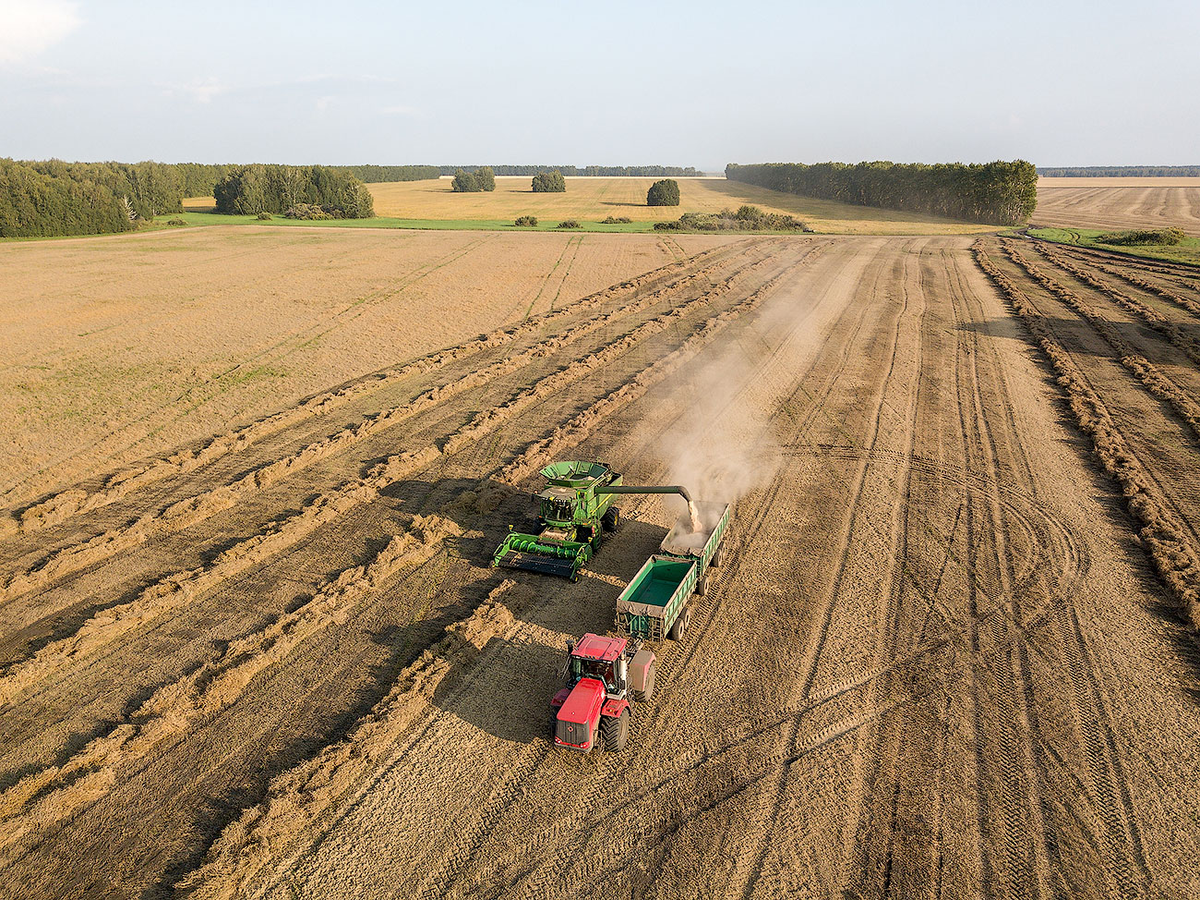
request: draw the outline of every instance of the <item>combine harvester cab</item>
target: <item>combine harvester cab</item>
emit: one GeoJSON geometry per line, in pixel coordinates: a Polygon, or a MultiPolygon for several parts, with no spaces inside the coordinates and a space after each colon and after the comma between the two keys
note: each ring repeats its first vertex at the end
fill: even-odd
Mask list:
{"type": "Polygon", "coordinates": [[[655,655],[638,640],[604,637],[588,633],[577,643],[569,641],[564,669],[565,686],[557,692],[551,703],[550,736],[555,746],[589,752],[599,746],[616,751],[623,749],[628,739],[631,702],[649,700],[654,691],[655,655]]]}
{"type": "Polygon", "coordinates": [[[707,592],[708,568],[719,566],[722,560],[722,544],[731,516],[731,507],[727,504],[696,502],[705,530],[693,532],[686,520],[681,520],[662,542],[659,553],[651,556],[617,599],[615,628],[617,632],[628,637],[656,641],[666,639],[679,640],[690,627],[693,595],[703,596],[707,592]]]}

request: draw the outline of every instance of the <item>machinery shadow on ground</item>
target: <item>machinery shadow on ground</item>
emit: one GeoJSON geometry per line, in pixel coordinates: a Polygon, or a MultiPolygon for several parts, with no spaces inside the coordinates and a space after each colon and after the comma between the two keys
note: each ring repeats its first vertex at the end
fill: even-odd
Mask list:
{"type": "Polygon", "coordinates": [[[496,637],[490,639],[472,662],[443,681],[434,692],[433,705],[500,740],[527,744],[546,739],[549,703],[560,681],[559,673],[564,657],[565,647],[557,648],[538,642],[518,642],[496,637]]]}

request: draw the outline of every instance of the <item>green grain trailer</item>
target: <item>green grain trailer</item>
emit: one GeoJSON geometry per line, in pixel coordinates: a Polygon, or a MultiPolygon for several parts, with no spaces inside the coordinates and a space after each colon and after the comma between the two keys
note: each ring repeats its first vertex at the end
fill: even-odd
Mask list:
{"type": "Polygon", "coordinates": [[[707,588],[707,568],[721,564],[722,550],[721,545],[731,517],[731,507],[727,504],[697,502],[704,530],[694,533],[682,519],[663,541],[659,551],[645,563],[617,600],[616,629],[619,634],[654,641],[681,638],[690,625],[692,595],[705,595],[707,588]]]}

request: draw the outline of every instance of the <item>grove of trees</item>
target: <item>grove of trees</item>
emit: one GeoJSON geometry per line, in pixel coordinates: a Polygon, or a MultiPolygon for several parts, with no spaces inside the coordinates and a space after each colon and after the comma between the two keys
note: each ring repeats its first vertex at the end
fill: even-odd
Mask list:
{"type": "Polygon", "coordinates": [[[366,218],[374,215],[372,195],[361,181],[343,170],[330,167],[253,164],[236,168],[214,186],[217,213],[249,215],[265,212],[283,214],[292,208],[304,205],[321,208],[328,216],[336,218],[366,218]]]}
{"type": "Polygon", "coordinates": [[[647,193],[647,206],[678,206],[680,202],[680,190],[678,182],[672,179],[663,179],[652,184],[647,193]]]}
{"type": "Polygon", "coordinates": [[[182,175],[171,166],[152,162],[130,163],[68,163],[58,160],[28,162],[0,159],[0,237],[27,237],[111,233],[133,228],[136,220],[181,210],[182,175]]]}
{"type": "Polygon", "coordinates": [[[462,169],[456,170],[452,183],[452,192],[489,192],[495,190],[495,178],[492,168],[484,166],[477,169],[473,172],[468,172],[462,169]]]}
{"type": "Polygon", "coordinates": [[[794,194],[868,206],[916,212],[987,223],[1014,225],[1027,221],[1036,207],[1037,173],[1033,164],[1023,160],[974,164],[899,164],[883,161],[850,164],[830,162],[812,165],[793,163],[773,163],[750,165],[729,164],[726,168],[727,179],[794,194]]]}
{"type": "Polygon", "coordinates": [[[558,171],[551,171],[537,173],[532,179],[532,188],[533,192],[566,192],[566,186],[565,177],[558,171]]]}

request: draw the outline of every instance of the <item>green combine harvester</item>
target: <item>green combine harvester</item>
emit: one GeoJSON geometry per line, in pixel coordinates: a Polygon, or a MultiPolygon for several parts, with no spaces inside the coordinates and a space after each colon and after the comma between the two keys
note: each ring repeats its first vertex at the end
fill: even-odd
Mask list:
{"type": "Polygon", "coordinates": [[[612,505],[615,494],[679,494],[691,505],[691,498],[683,486],[623,486],[621,476],[604,463],[583,461],[561,461],[542,468],[541,473],[547,480],[547,486],[533,497],[539,502],[538,535],[511,531],[495,552],[492,565],[521,569],[567,577],[573,582],[578,581],[580,570],[601,547],[604,533],[616,531],[620,524],[620,509],[612,505]]]}

